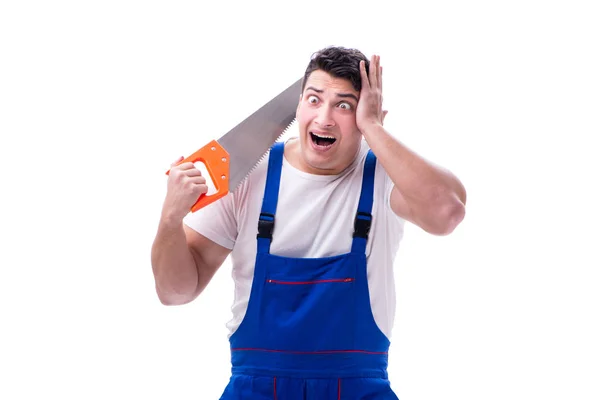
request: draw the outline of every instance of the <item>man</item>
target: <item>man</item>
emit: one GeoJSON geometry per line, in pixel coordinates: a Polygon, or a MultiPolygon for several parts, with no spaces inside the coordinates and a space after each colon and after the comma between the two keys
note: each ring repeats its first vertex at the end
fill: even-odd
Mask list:
{"type": "Polygon", "coordinates": [[[382,108],[382,72],[379,55],[368,59],[357,50],[331,46],[314,54],[307,67],[297,109],[298,137],[276,145],[236,191],[197,212],[187,214],[200,195],[208,191],[205,180],[192,163],[172,164],[160,222],[151,255],[157,293],[163,304],[174,305],[188,303],[201,293],[226,258],[231,254],[235,292],[232,320],[228,323],[233,375],[221,399],[396,399],[387,376],[387,354],[395,308],[393,264],[406,220],[434,235],[449,235],[464,218],[466,197],[464,186],[453,174],[424,160],[390,135],[382,125],[386,112],[382,108]]]}

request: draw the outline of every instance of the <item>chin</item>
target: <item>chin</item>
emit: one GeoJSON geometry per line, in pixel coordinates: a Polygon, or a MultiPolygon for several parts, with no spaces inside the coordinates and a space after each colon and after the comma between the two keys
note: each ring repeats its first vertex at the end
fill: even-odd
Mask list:
{"type": "Polygon", "coordinates": [[[339,165],[343,164],[343,160],[340,160],[338,152],[333,148],[326,152],[322,152],[314,149],[311,145],[311,143],[307,143],[302,150],[302,156],[306,165],[313,170],[312,172],[317,174],[322,173],[324,174],[337,173],[342,169],[339,165]]]}

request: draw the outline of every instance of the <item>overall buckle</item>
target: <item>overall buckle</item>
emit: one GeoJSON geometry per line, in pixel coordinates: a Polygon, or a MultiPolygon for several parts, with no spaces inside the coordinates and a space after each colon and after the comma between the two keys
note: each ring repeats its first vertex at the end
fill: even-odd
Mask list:
{"type": "Polygon", "coordinates": [[[371,227],[372,215],[369,213],[362,212],[358,211],[355,218],[353,238],[358,237],[367,239],[371,227]]]}
{"type": "Polygon", "coordinates": [[[275,215],[268,213],[261,213],[259,218],[258,225],[258,231],[257,238],[261,238],[272,239],[272,235],[274,228],[274,223],[275,215]]]}

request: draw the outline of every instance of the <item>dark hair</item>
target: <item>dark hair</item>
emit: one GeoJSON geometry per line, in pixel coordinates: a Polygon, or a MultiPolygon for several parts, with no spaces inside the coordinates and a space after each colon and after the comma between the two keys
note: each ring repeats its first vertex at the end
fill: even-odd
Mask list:
{"type": "Polygon", "coordinates": [[[355,90],[360,92],[361,88],[361,78],[359,66],[360,61],[364,59],[367,73],[369,70],[369,61],[365,55],[358,50],[349,48],[330,46],[313,53],[305,72],[302,84],[302,91],[304,91],[306,82],[311,73],[317,70],[322,70],[337,78],[341,78],[350,81],[355,90]]]}

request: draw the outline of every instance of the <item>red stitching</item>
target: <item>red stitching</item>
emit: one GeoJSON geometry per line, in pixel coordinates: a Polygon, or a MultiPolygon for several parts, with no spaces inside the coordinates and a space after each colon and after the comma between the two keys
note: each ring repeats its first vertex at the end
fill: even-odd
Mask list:
{"type": "Polygon", "coordinates": [[[274,352],[279,353],[302,354],[324,354],[347,353],[354,353],[373,354],[378,355],[389,354],[386,352],[376,352],[360,350],[334,350],[314,351],[310,352],[304,351],[290,351],[269,349],[251,348],[232,348],[231,351],[251,351],[274,352]]]}
{"type": "Polygon", "coordinates": [[[338,400],[342,399],[341,398],[341,378],[338,378],[338,400]]]}
{"type": "Polygon", "coordinates": [[[291,285],[306,284],[330,283],[341,282],[351,282],[355,280],[354,278],[345,278],[341,279],[328,279],[324,280],[302,281],[282,281],[270,279],[267,280],[268,283],[283,284],[291,285]]]}
{"type": "Polygon", "coordinates": [[[276,383],[276,377],[274,377],[274,400],[277,400],[277,396],[276,383]]]}

